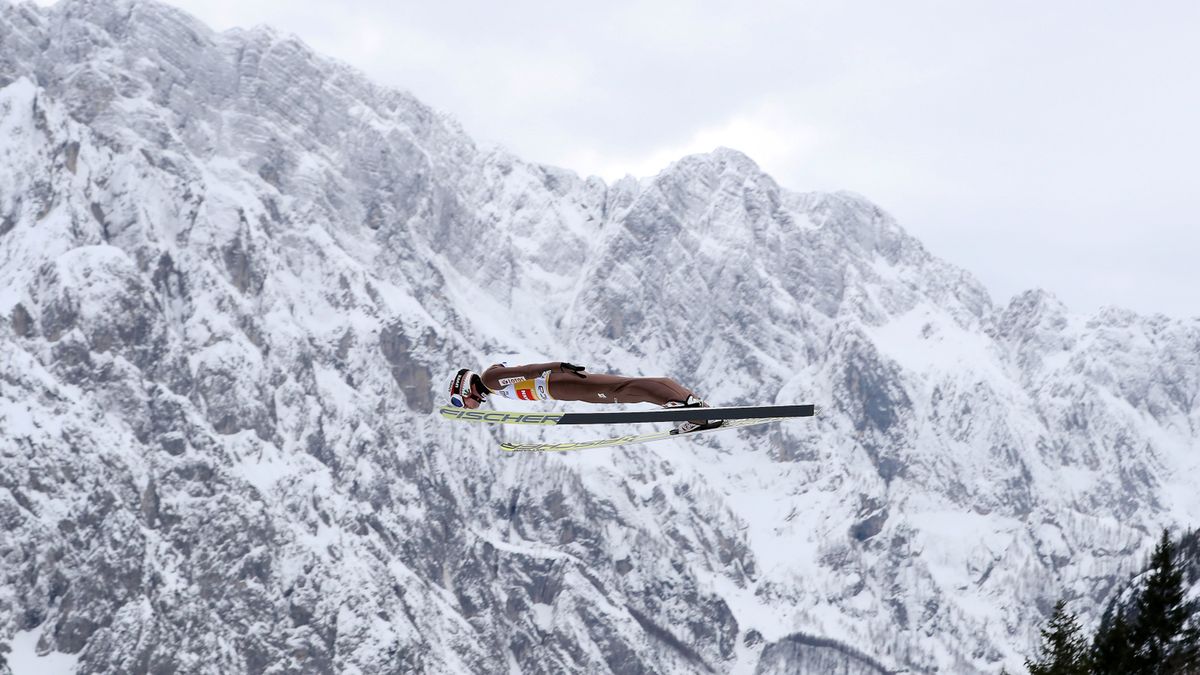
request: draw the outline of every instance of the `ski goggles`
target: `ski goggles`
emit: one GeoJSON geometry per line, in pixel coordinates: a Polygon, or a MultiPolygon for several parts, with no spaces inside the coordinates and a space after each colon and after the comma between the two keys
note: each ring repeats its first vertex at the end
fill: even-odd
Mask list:
{"type": "Polygon", "coordinates": [[[463,395],[455,393],[456,394],[451,394],[450,398],[451,404],[455,407],[465,407],[465,400],[470,399],[475,401],[480,404],[484,403],[484,398],[471,394],[463,395]]]}

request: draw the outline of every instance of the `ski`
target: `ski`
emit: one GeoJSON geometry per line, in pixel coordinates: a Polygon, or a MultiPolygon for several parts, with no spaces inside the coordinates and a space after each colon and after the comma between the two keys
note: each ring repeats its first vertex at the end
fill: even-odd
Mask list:
{"type": "Polygon", "coordinates": [[[788,418],[744,418],[727,422],[719,427],[682,434],[674,434],[672,430],[668,430],[637,435],[630,435],[590,441],[559,443],[536,443],[532,444],[512,443],[502,443],[501,448],[510,452],[559,452],[639,444],[676,438],[684,439],[701,434],[778,422],[788,418]]]}
{"type": "Polygon", "coordinates": [[[682,407],[611,412],[552,412],[546,413],[469,409],[442,405],[440,412],[443,418],[452,420],[501,424],[550,425],[613,424],[686,421],[694,419],[729,420],[804,417],[812,417],[815,413],[815,406],[811,404],[795,405],[744,406],[736,407],[686,408],[682,407]]]}

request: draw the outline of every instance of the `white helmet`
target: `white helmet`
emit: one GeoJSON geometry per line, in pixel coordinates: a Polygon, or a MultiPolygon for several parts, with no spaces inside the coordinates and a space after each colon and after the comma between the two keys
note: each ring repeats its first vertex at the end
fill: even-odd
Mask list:
{"type": "Polygon", "coordinates": [[[465,368],[459,370],[453,378],[450,387],[450,404],[456,407],[465,407],[465,399],[471,398],[481,403],[485,402],[487,388],[483,384],[481,378],[475,373],[465,368]]]}

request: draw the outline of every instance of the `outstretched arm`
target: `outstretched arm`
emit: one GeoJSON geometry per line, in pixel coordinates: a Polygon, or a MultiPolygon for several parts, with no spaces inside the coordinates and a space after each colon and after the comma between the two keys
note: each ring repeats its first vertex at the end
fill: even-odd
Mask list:
{"type": "Polygon", "coordinates": [[[516,381],[535,378],[548,371],[553,372],[569,372],[581,377],[587,377],[580,372],[584,368],[565,362],[551,362],[547,363],[508,366],[495,364],[486,369],[481,376],[484,383],[490,390],[496,390],[516,381]]]}

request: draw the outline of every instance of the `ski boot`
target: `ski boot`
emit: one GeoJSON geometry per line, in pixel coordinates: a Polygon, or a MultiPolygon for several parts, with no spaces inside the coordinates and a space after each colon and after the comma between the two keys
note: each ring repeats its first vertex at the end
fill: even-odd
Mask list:
{"type": "MultiPolygon", "coordinates": [[[[702,420],[675,421],[675,427],[670,433],[674,435],[685,434],[719,427],[724,424],[723,420],[702,420]]],[[[686,407],[706,408],[710,407],[706,402],[693,395],[689,395],[686,401],[669,401],[664,404],[663,408],[686,407]]]]}

